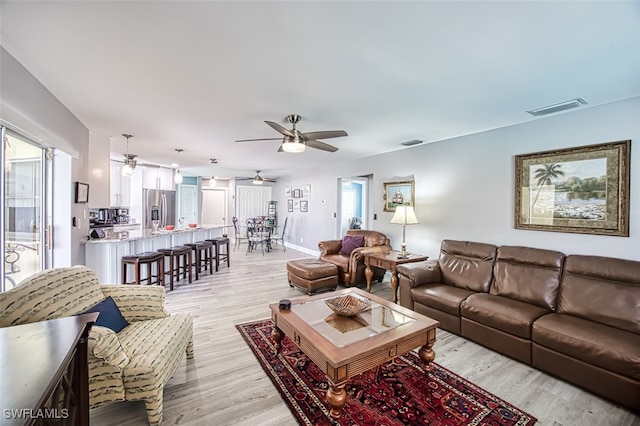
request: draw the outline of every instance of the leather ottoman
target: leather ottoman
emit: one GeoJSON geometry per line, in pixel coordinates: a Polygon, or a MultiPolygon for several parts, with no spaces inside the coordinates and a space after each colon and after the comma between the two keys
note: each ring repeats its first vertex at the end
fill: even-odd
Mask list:
{"type": "Polygon", "coordinates": [[[287,264],[288,280],[291,287],[294,285],[307,291],[308,294],[311,295],[320,290],[335,290],[338,283],[338,269],[336,265],[322,260],[314,259],[299,259],[290,261],[287,264]]]}

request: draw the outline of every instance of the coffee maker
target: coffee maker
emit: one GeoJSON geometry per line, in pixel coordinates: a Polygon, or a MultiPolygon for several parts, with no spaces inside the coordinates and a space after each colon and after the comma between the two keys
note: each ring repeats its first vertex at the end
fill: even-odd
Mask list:
{"type": "Polygon", "coordinates": [[[115,208],[114,210],[113,208],[114,214],[114,223],[119,224],[127,224],[130,222],[129,209],[125,208],[115,208]]]}

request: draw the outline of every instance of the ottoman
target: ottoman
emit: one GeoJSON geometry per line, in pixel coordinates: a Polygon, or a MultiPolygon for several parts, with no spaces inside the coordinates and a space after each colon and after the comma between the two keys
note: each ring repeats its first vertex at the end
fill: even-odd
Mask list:
{"type": "Polygon", "coordinates": [[[288,280],[291,287],[294,285],[307,291],[308,294],[311,295],[320,290],[335,290],[338,283],[338,269],[336,265],[322,260],[314,259],[300,259],[296,260],[292,260],[287,263],[288,280]]]}

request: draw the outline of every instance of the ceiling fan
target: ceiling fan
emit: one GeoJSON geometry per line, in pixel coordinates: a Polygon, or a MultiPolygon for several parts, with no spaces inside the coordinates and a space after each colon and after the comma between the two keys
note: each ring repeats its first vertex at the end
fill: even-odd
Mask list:
{"type": "Polygon", "coordinates": [[[337,152],[338,148],[318,140],[339,137],[348,136],[347,132],[343,130],[319,131],[302,133],[296,129],[296,124],[300,121],[302,117],[296,114],[291,114],[286,117],[288,122],[292,124],[293,128],[289,130],[274,122],[269,121],[265,121],[265,123],[284,136],[281,138],[272,138],[250,139],[238,140],[235,142],[263,141],[264,140],[278,140],[283,139],[278,152],[289,152],[296,153],[303,152],[306,146],[330,152],[337,152]]]}
{"type": "Polygon", "coordinates": [[[253,177],[240,177],[235,179],[239,181],[248,180],[252,181],[252,184],[260,185],[264,183],[265,182],[270,182],[274,183],[277,182],[276,179],[267,178],[263,178],[260,174],[261,170],[256,170],[256,175],[253,177]]]}

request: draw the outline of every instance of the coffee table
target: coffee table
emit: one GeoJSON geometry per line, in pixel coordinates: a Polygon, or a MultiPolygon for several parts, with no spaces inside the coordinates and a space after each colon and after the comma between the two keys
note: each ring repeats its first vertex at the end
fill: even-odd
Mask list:
{"type": "Polygon", "coordinates": [[[367,284],[367,291],[370,291],[373,274],[371,266],[389,270],[391,273],[391,283],[393,294],[393,302],[397,303],[397,289],[398,287],[397,266],[401,264],[416,262],[427,260],[427,256],[415,254],[410,254],[406,257],[398,257],[401,252],[394,250],[387,252],[363,252],[362,254],[366,266],[365,273],[367,284]]]}
{"type": "Polygon", "coordinates": [[[285,335],[295,343],[325,374],[329,384],[326,396],[332,418],[339,418],[347,397],[344,388],[350,378],[385,363],[418,347],[425,374],[429,374],[431,362],[436,358],[432,347],[435,342],[437,321],[390,302],[357,288],[350,288],[334,292],[292,300],[290,310],[280,309],[278,303],[270,304],[274,326],[272,336],[277,352],[281,347],[281,342],[285,335]],[[324,301],[345,295],[360,298],[370,303],[370,308],[354,317],[336,316],[324,301]]]}

